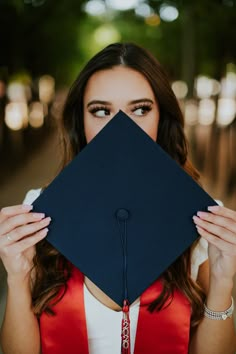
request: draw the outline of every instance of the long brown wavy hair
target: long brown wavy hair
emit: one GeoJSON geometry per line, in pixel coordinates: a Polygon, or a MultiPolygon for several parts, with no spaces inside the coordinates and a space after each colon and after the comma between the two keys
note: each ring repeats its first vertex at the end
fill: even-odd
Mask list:
{"type": "MultiPolygon", "coordinates": [[[[68,94],[63,111],[62,122],[62,134],[63,156],[62,169],[86,146],[86,139],[84,131],[83,110],[83,101],[86,84],[93,73],[120,65],[131,68],[141,73],[147,80],[151,86],[158,104],[160,112],[157,141],[160,146],[195,180],[199,183],[199,174],[187,158],[188,149],[184,129],[184,119],[178,103],[169,83],[168,77],[159,63],[151,54],[144,49],[132,43],[116,43],[108,46],[93,57],[86,65],[73,84],[68,94]]],[[[67,289],[67,282],[71,275],[71,265],[64,257],[47,242],[43,240],[37,244],[34,260],[34,269],[35,279],[32,293],[34,313],[39,316],[44,311],[53,315],[53,305],[60,301],[67,289]]],[[[190,272],[191,262],[191,253],[197,242],[187,250],[162,274],[163,290],[160,296],[149,305],[149,311],[158,311],[170,303],[176,288],[182,291],[190,302],[192,307],[191,326],[196,326],[201,319],[203,310],[204,293],[198,284],[192,280],[190,272]]]]}

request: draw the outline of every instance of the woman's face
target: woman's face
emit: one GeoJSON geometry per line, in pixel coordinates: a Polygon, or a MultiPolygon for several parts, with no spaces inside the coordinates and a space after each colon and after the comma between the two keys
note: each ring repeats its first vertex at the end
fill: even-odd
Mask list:
{"type": "Polygon", "coordinates": [[[111,69],[102,70],[95,73],[89,79],[85,89],[84,100],[84,117],[85,135],[88,144],[96,135],[113,117],[120,109],[124,112],[156,142],[159,119],[159,109],[151,87],[149,83],[143,75],[133,69],[121,66],[117,66],[111,69]]]}

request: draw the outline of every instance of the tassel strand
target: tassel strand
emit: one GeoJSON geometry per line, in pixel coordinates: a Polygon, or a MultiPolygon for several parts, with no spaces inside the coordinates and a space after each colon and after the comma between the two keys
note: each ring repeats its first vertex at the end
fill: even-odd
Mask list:
{"type": "Polygon", "coordinates": [[[121,336],[121,353],[124,354],[130,354],[130,326],[129,309],[129,305],[128,300],[124,300],[123,307],[122,311],[123,311],[122,327],[121,336]]]}

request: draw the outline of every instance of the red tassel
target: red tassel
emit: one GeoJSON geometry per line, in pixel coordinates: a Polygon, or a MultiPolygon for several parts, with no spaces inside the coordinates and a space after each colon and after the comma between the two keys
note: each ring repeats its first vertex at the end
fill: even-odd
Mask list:
{"type": "Polygon", "coordinates": [[[121,354],[130,354],[130,326],[129,309],[129,305],[128,300],[124,300],[123,307],[122,311],[123,311],[122,327],[121,340],[121,354]]]}

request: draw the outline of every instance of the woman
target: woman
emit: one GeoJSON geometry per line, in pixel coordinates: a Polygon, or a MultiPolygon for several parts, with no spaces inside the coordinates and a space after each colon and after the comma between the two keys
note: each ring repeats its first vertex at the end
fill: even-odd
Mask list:
{"type": "MultiPolygon", "coordinates": [[[[73,331],[73,323],[80,327],[67,343],[67,353],[99,354],[120,353],[119,338],[113,338],[114,315],[120,312],[120,308],[88,279],[80,277],[80,273],[60,254],[44,240],[51,220],[42,213],[31,213],[31,207],[26,204],[3,208],[0,215],[0,255],[7,272],[8,291],[5,317],[1,331],[1,343],[5,354],[34,354],[63,353],[61,348],[73,331]],[[80,282],[85,283],[83,296],[86,307],[91,296],[97,310],[102,303],[101,316],[110,309],[112,319],[108,321],[106,331],[103,319],[95,327],[91,312],[86,308],[86,319],[75,321],[73,315],[67,319],[71,327],[66,333],[61,333],[58,312],[65,312],[64,303],[68,302],[71,286],[75,289],[80,282]],[[50,320],[57,335],[50,351],[47,346],[47,340],[53,340],[47,330],[50,320]]],[[[193,220],[201,237],[199,242],[185,252],[163,275],[161,292],[149,305],[145,312],[145,325],[141,331],[137,323],[139,298],[133,305],[133,316],[137,326],[131,330],[131,343],[135,341],[135,349],[131,346],[131,353],[182,353],[201,354],[234,353],[236,346],[233,320],[230,316],[232,311],[232,301],[233,277],[236,272],[236,212],[223,207],[209,207],[209,213],[199,211],[193,220]],[[165,322],[172,348],[159,337],[158,333],[166,320],[164,309],[168,308],[170,318],[173,306],[177,303],[177,298],[181,298],[182,303],[190,303],[192,311],[183,320],[192,324],[186,327],[177,317],[173,323],[165,322]],[[209,262],[204,252],[204,240],[208,241],[209,262]],[[158,323],[153,320],[158,312],[158,323]],[[186,333],[182,337],[176,333],[186,333]],[[150,332],[152,337],[147,339],[150,332]]],[[[119,110],[125,111],[153,140],[158,142],[195,180],[199,181],[199,175],[187,159],[186,141],[183,130],[183,118],[176,99],[171,89],[164,71],[152,55],[134,44],[121,44],[117,43],[107,47],[90,60],[80,74],[70,90],[63,112],[64,166],[96,135],[119,110]]],[[[77,310],[85,313],[82,303],[77,310]]],[[[35,198],[41,191],[34,191],[35,198]]]]}

